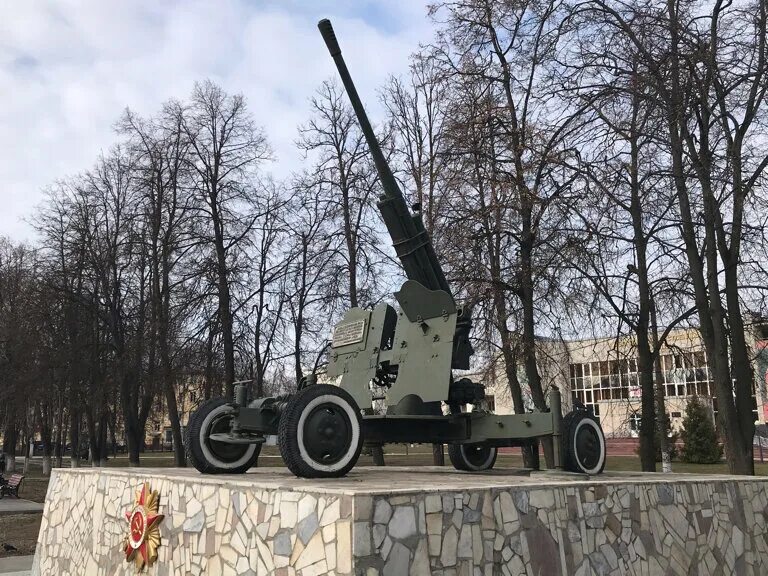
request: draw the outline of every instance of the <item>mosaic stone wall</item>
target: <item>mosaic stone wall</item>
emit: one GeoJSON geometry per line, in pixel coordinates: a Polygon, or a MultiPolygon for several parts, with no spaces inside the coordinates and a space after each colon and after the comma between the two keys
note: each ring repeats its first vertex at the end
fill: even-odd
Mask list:
{"type": "Polygon", "coordinates": [[[32,576],[128,575],[137,573],[135,566],[126,562],[122,549],[129,528],[125,515],[134,502],[136,489],[146,480],[160,495],[160,513],[166,515],[160,524],[161,540],[157,562],[145,573],[158,576],[217,575],[260,576],[264,574],[307,576],[325,574],[352,575],[352,497],[344,494],[311,494],[298,491],[262,490],[252,482],[219,481],[197,478],[148,477],[134,471],[120,473],[70,470],[54,470],[47,496],[32,576]]]}
{"type": "Polygon", "coordinates": [[[439,492],[398,488],[398,472],[391,472],[390,489],[372,491],[363,480],[334,489],[329,483],[260,488],[258,481],[234,481],[234,477],[168,476],[146,477],[134,471],[84,471],[56,470],[49,489],[33,574],[90,575],[135,574],[135,568],[125,562],[121,546],[128,528],[124,514],[131,506],[136,488],[145,480],[161,493],[162,539],[158,561],[147,573],[153,575],[243,575],[312,576],[322,574],[374,576],[607,575],[768,574],[768,481],[756,479],[712,478],[677,476],[675,483],[654,475],[616,481],[517,481],[511,476],[507,486],[479,481],[453,491],[449,473],[439,492]]]}
{"type": "Polygon", "coordinates": [[[364,497],[355,499],[354,550],[357,574],[470,576],[511,575],[682,575],[768,575],[768,482],[764,481],[735,481],[576,485],[483,490],[454,493],[364,497]]]}

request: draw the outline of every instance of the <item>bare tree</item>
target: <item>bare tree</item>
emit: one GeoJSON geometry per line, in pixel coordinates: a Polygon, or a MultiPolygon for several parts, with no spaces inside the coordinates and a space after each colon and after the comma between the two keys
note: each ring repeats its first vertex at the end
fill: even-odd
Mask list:
{"type": "MultiPolygon", "coordinates": [[[[4,383],[0,392],[0,423],[3,427],[3,449],[7,471],[14,472],[16,465],[16,451],[20,440],[28,449],[29,427],[28,415],[35,398],[29,394],[28,390],[40,391],[36,379],[39,375],[36,369],[36,356],[40,353],[36,342],[37,334],[34,318],[30,313],[34,308],[34,294],[37,272],[37,258],[34,251],[23,245],[15,245],[5,238],[0,237],[0,340],[2,347],[0,354],[0,375],[4,383]]],[[[25,462],[28,455],[28,450],[25,454],[25,462]]]]}
{"type": "Polygon", "coordinates": [[[284,310],[286,303],[285,278],[290,261],[284,245],[287,240],[286,212],[288,201],[285,191],[273,181],[269,180],[253,194],[253,208],[256,214],[245,274],[247,288],[239,306],[240,310],[250,310],[244,323],[251,328],[246,332],[252,335],[252,346],[246,345],[247,354],[251,359],[255,395],[264,396],[268,373],[274,362],[283,356],[284,310]]]}
{"type": "Polygon", "coordinates": [[[642,70],[642,77],[659,104],[665,121],[665,139],[677,201],[680,232],[683,241],[701,331],[718,396],[718,418],[723,431],[730,470],[734,473],[753,474],[752,441],[755,426],[752,411],[753,376],[739,295],[741,250],[746,220],[744,206],[768,165],[768,156],[757,135],[764,122],[766,89],[766,4],[762,0],[749,5],[716,2],[703,13],[695,2],[670,3],[648,2],[636,7],[620,3],[596,1],[586,3],[579,8],[608,30],[620,32],[634,47],[642,70]],[[733,35],[731,30],[742,30],[745,23],[750,29],[749,34],[733,35]]]}
{"type": "MultiPolygon", "coordinates": [[[[483,153],[492,155],[484,165],[483,179],[491,200],[485,209],[507,212],[498,215],[489,239],[499,236],[511,242],[517,259],[514,276],[503,284],[503,289],[512,293],[520,306],[520,358],[534,406],[539,410],[546,410],[546,400],[536,356],[537,324],[555,317],[545,312],[545,303],[554,297],[552,272],[559,253],[555,204],[566,200],[574,177],[568,169],[567,159],[575,154],[570,143],[579,126],[580,108],[559,116],[552,113],[559,104],[556,85],[548,81],[545,68],[552,60],[560,34],[559,21],[560,2],[496,3],[478,0],[465,2],[443,1],[431,5],[431,16],[441,25],[433,52],[454,83],[483,102],[476,119],[461,119],[459,123],[480,122],[486,132],[483,153]]],[[[552,445],[545,441],[544,448],[548,464],[552,465],[552,445]]],[[[490,278],[497,289],[502,286],[497,279],[490,278]]],[[[461,154],[457,144],[453,154],[461,154]]]]}
{"type": "Polygon", "coordinates": [[[179,279],[177,267],[188,252],[196,247],[191,223],[195,200],[189,193],[188,155],[190,146],[182,127],[183,121],[179,106],[173,102],[166,104],[158,119],[144,120],[127,110],[121,122],[121,131],[128,136],[137,156],[137,178],[141,192],[139,217],[145,220],[148,231],[146,235],[150,274],[150,335],[149,342],[152,358],[149,366],[159,368],[159,378],[171,427],[176,466],[186,465],[176,393],[176,371],[173,363],[175,332],[188,308],[180,299],[179,291],[183,288],[183,278],[179,279]],[[159,364],[154,360],[155,348],[159,357],[159,364]]]}
{"type": "MultiPolygon", "coordinates": [[[[455,165],[450,162],[450,156],[447,146],[450,141],[447,137],[447,112],[449,105],[448,86],[441,69],[429,54],[415,54],[412,58],[410,73],[406,79],[391,77],[382,94],[382,100],[388,111],[393,151],[391,159],[404,179],[405,189],[417,207],[438,254],[442,253],[441,247],[444,236],[442,226],[448,221],[445,217],[448,201],[445,192],[455,165]]],[[[433,463],[440,466],[444,465],[444,453],[442,444],[434,444],[433,449],[433,463]]]]}
{"type": "Polygon", "coordinates": [[[441,236],[440,223],[444,221],[440,216],[445,212],[447,200],[444,190],[451,177],[453,167],[450,161],[449,141],[446,136],[449,99],[449,84],[445,79],[443,71],[429,54],[415,54],[412,58],[409,75],[404,79],[392,77],[382,92],[382,100],[388,112],[394,151],[391,159],[405,180],[405,189],[414,203],[420,205],[425,227],[438,248],[441,236]]]}
{"type": "Polygon", "coordinates": [[[343,258],[335,264],[337,277],[347,278],[347,286],[337,283],[335,296],[339,301],[346,300],[351,307],[366,305],[377,300],[377,274],[373,271],[382,264],[382,255],[379,249],[378,220],[373,213],[373,205],[377,183],[374,170],[364,137],[350,108],[337,84],[327,80],[321,85],[311,103],[313,117],[300,129],[299,147],[314,164],[314,180],[310,185],[328,207],[327,213],[333,217],[338,229],[332,231],[337,254],[343,258]]]}
{"type": "Polygon", "coordinates": [[[226,397],[232,397],[235,378],[235,350],[234,346],[232,300],[230,288],[232,262],[240,241],[249,233],[255,221],[254,217],[238,212],[241,205],[248,202],[249,186],[259,165],[271,157],[266,137],[247,110],[243,95],[230,96],[209,80],[195,86],[189,107],[182,115],[182,127],[190,143],[192,154],[192,166],[196,175],[194,184],[196,193],[200,196],[202,213],[206,223],[203,236],[210,245],[214,255],[218,304],[218,322],[223,342],[225,391],[226,397]]]}
{"type": "Polygon", "coordinates": [[[316,194],[313,175],[304,174],[296,178],[292,203],[292,216],[288,223],[291,239],[288,274],[286,287],[288,299],[286,306],[291,319],[293,334],[293,358],[295,382],[299,383],[304,375],[304,367],[312,358],[307,355],[311,352],[317,353],[327,339],[327,321],[322,318],[333,312],[334,300],[328,296],[333,293],[333,286],[337,279],[332,272],[333,264],[339,257],[337,244],[331,227],[331,205],[321,199],[324,195],[316,194]]]}

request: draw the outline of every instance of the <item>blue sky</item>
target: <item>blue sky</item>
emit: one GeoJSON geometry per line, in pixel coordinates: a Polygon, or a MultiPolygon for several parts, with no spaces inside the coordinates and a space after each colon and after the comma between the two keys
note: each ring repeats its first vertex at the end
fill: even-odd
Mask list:
{"type": "Polygon", "coordinates": [[[293,146],[297,125],[307,120],[309,98],[321,82],[336,72],[316,29],[317,20],[326,16],[332,20],[349,66],[374,121],[382,119],[375,92],[390,74],[405,73],[409,56],[420,42],[429,42],[432,30],[423,0],[276,0],[266,1],[248,0],[122,1],[86,0],[30,1],[0,0],[0,234],[22,241],[34,238],[32,227],[23,220],[32,216],[42,199],[42,190],[57,179],[88,168],[101,150],[105,150],[116,140],[112,127],[126,105],[143,114],[152,114],[166,98],[186,98],[195,81],[210,77],[229,91],[244,93],[256,120],[265,127],[278,158],[267,169],[280,178],[301,167],[301,158],[293,146]]]}

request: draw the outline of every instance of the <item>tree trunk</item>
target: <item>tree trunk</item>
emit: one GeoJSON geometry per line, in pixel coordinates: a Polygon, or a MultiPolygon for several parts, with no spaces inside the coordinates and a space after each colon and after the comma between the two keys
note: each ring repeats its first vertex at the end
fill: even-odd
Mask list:
{"type": "Polygon", "coordinates": [[[11,473],[15,472],[15,456],[18,439],[18,429],[12,424],[8,424],[5,429],[3,437],[3,452],[5,456],[5,471],[11,473]]]}
{"type": "MultiPolygon", "coordinates": [[[[294,351],[293,349],[294,362],[295,378],[296,386],[298,386],[304,376],[301,361],[301,341],[303,330],[303,312],[300,308],[294,326],[294,351]]],[[[299,306],[304,305],[300,303],[299,306]]]]}
{"type": "Polygon", "coordinates": [[[30,463],[31,458],[30,455],[32,448],[33,450],[32,438],[25,438],[22,446],[23,450],[23,474],[27,475],[29,473],[30,463]]]}
{"type": "Polygon", "coordinates": [[[186,457],[183,442],[178,407],[173,384],[173,379],[171,374],[168,372],[164,374],[164,385],[165,397],[168,410],[168,415],[171,426],[173,442],[174,462],[177,467],[186,467],[186,457]]]}
{"type": "Polygon", "coordinates": [[[432,444],[433,460],[433,465],[438,466],[445,466],[445,460],[443,444],[432,444]]]}
{"type": "Polygon", "coordinates": [[[126,407],[126,401],[123,401],[123,413],[125,432],[129,463],[129,467],[140,467],[140,455],[141,445],[137,438],[138,423],[135,412],[132,412],[130,404],[126,407]]]}
{"type": "Polygon", "coordinates": [[[231,305],[231,299],[229,287],[223,225],[217,202],[218,193],[213,182],[211,194],[210,206],[214,229],[214,243],[217,260],[217,278],[219,321],[221,327],[224,356],[224,374],[225,396],[228,400],[234,397],[234,384],[235,378],[233,328],[231,305]]]}
{"type": "Polygon", "coordinates": [[[118,408],[116,403],[114,403],[111,408],[110,413],[109,422],[109,430],[110,442],[112,457],[116,459],[117,453],[116,425],[117,416],[117,412],[118,408]]]}
{"type": "Polygon", "coordinates": [[[752,359],[745,337],[745,331],[738,291],[737,267],[729,264],[726,268],[725,279],[726,302],[728,311],[729,332],[731,347],[731,367],[735,390],[735,405],[738,415],[737,427],[740,433],[738,451],[734,456],[731,471],[736,474],[755,475],[753,446],[755,430],[755,419],[753,415],[753,400],[754,376],[752,359]]]}
{"type": "Polygon", "coordinates": [[[86,411],[86,423],[88,431],[89,461],[91,467],[97,467],[99,457],[98,442],[96,425],[93,414],[93,408],[89,406],[86,411]]]}
{"type": "MultiPolygon", "coordinates": [[[[522,344],[524,365],[532,400],[536,409],[543,412],[548,410],[537,365],[535,346],[536,340],[534,306],[533,257],[533,244],[534,240],[531,223],[531,209],[527,200],[522,210],[522,238],[520,244],[521,265],[520,270],[520,298],[523,310],[523,323],[522,344]]],[[[554,449],[552,437],[542,437],[541,442],[547,468],[554,469],[554,449]]],[[[535,442],[531,456],[538,462],[538,448],[535,442]]]]}
{"type": "Polygon", "coordinates": [[[213,397],[214,387],[214,345],[215,333],[214,324],[212,321],[209,327],[208,334],[206,339],[204,376],[203,391],[204,400],[208,400],[213,397]]]}
{"type": "Polygon", "coordinates": [[[97,459],[99,467],[106,467],[108,459],[108,446],[107,442],[108,434],[108,429],[109,413],[105,410],[101,415],[98,428],[97,447],[97,459]]]}
{"type": "Polygon", "coordinates": [[[350,202],[350,189],[346,177],[346,169],[344,161],[339,152],[338,161],[338,165],[340,181],[339,184],[342,201],[342,207],[343,223],[345,242],[347,250],[349,282],[349,298],[351,307],[358,307],[358,293],[357,246],[356,235],[358,230],[353,226],[350,202]]]}
{"type": "Polygon", "coordinates": [[[662,473],[672,473],[672,468],[669,441],[667,434],[668,419],[665,401],[665,392],[664,379],[661,366],[661,347],[659,339],[655,300],[651,298],[650,314],[651,316],[651,331],[652,343],[654,351],[654,373],[656,389],[657,415],[657,423],[660,434],[660,447],[662,463],[662,473]]]}
{"type": "Polygon", "coordinates": [[[383,446],[378,444],[376,445],[371,445],[371,453],[373,460],[375,466],[385,466],[385,463],[383,451],[383,446]]]}
{"type": "MultiPolygon", "coordinates": [[[[519,380],[517,371],[518,367],[517,360],[508,342],[507,344],[502,344],[502,351],[505,363],[505,369],[513,402],[513,406],[516,414],[525,414],[525,407],[522,394],[522,388],[519,380]]],[[[538,446],[538,442],[532,442],[521,447],[521,451],[524,467],[536,470],[540,470],[540,462],[538,446]]],[[[509,333],[502,337],[502,343],[505,339],[509,340],[509,333]]]]}
{"type": "Polygon", "coordinates": [[[655,408],[655,397],[653,371],[653,363],[647,332],[637,332],[637,358],[641,395],[640,451],[641,469],[647,472],[656,472],[655,455],[655,444],[654,440],[656,427],[655,408]]]}
{"type": "Polygon", "coordinates": [[[42,446],[42,476],[49,476],[51,471],[52,439],[50,426],[46,423],[45,416],[47,410],[39,410],[40,422],[40,434],[42,446]]]}
{"type": "Polygon", "coordinates": [[[159,317],[158,342],[160,350],[160,357],[163,385],[173,441],[174,462],[177,467],[186,467],[186,456],[183,441],[175,387],[175,383],[171,358],[169,328],[171,320],[170,279],[170,268],[166,251],[164,249],[162,261],[162,292],[159,283],[157,296],[159,305],[159,317]]]}
{"type": "Polygon", "coordinates": [[[55,462],[54,467],[61,468],[63,464],[63,456],[64,448],[63,444],[66,437],[66,430],[64,429],[65,423],[63,407],[60,411],[60,415],[56,433],[54,454],[55,462]]]}
{"type": "Polygon", "coordinates": [[[640,457],[642,471],[656,472],[655,453],[655,431],[656,423],[653,369],[653,359],[649,339],[649,330],[651,318],[651,296],[648,275],[647,251],[648,243],[645,227],[641,185],[639,178],[640,166],[640,135],[639,124],[640,100],[639,95],[634,93],[632,103],[631,125],[629,134],[630,154],[630,201],[629,206],[632,223],[636,262],[635,273],[637,274],[639,302],[637,320],[633,323],[637,341],[637,359],[641,392],[640,457]]]}
{"type": "Polygon", "coordinates": [[[74,408],[71,411],[70,440],[71,449],[70,460],[70,468],[79,468],[80,421],[80,415],[74,408]]]}

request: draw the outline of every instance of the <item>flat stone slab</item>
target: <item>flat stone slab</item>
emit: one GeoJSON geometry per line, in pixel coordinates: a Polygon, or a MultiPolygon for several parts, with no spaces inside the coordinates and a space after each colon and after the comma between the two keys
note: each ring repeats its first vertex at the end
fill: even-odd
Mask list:
{"type": "Polygon", "coordinates": [[[146,481],[160,494],[161,540],[157,561],[146,573],[154,575],[210,574],[302,576],[325,574],[379,576],[465,575],[666,574],[767,574],[768,566],[768,478],[624,473],[607,473],[597,477],[518,470],[500,470],[479,474],[456,472],[448,468],[359,467],[341,480],[299,480],[283,468],[260,468],[243,475],[204,476],[192,469],[53,469],[32,574],[135,574],[135,566],[126,563],[123,548],[128,526],[125,515],[132,507],[136,490],[146,481]]]}
{"type": "Polygon", "coordinates": [[[10,556],[12,557],[0,558],[0,575],[5,576],[24,576],[29,575],[33,564],[33,556],[10,556]]]}
{"type": "Polygon", "coordinates": [[[44,508],[44,504],[33,502],[28,500],[5,496],[7,497],[0,499],[0,515],[39,513],[43,512],[44,508]]]}

